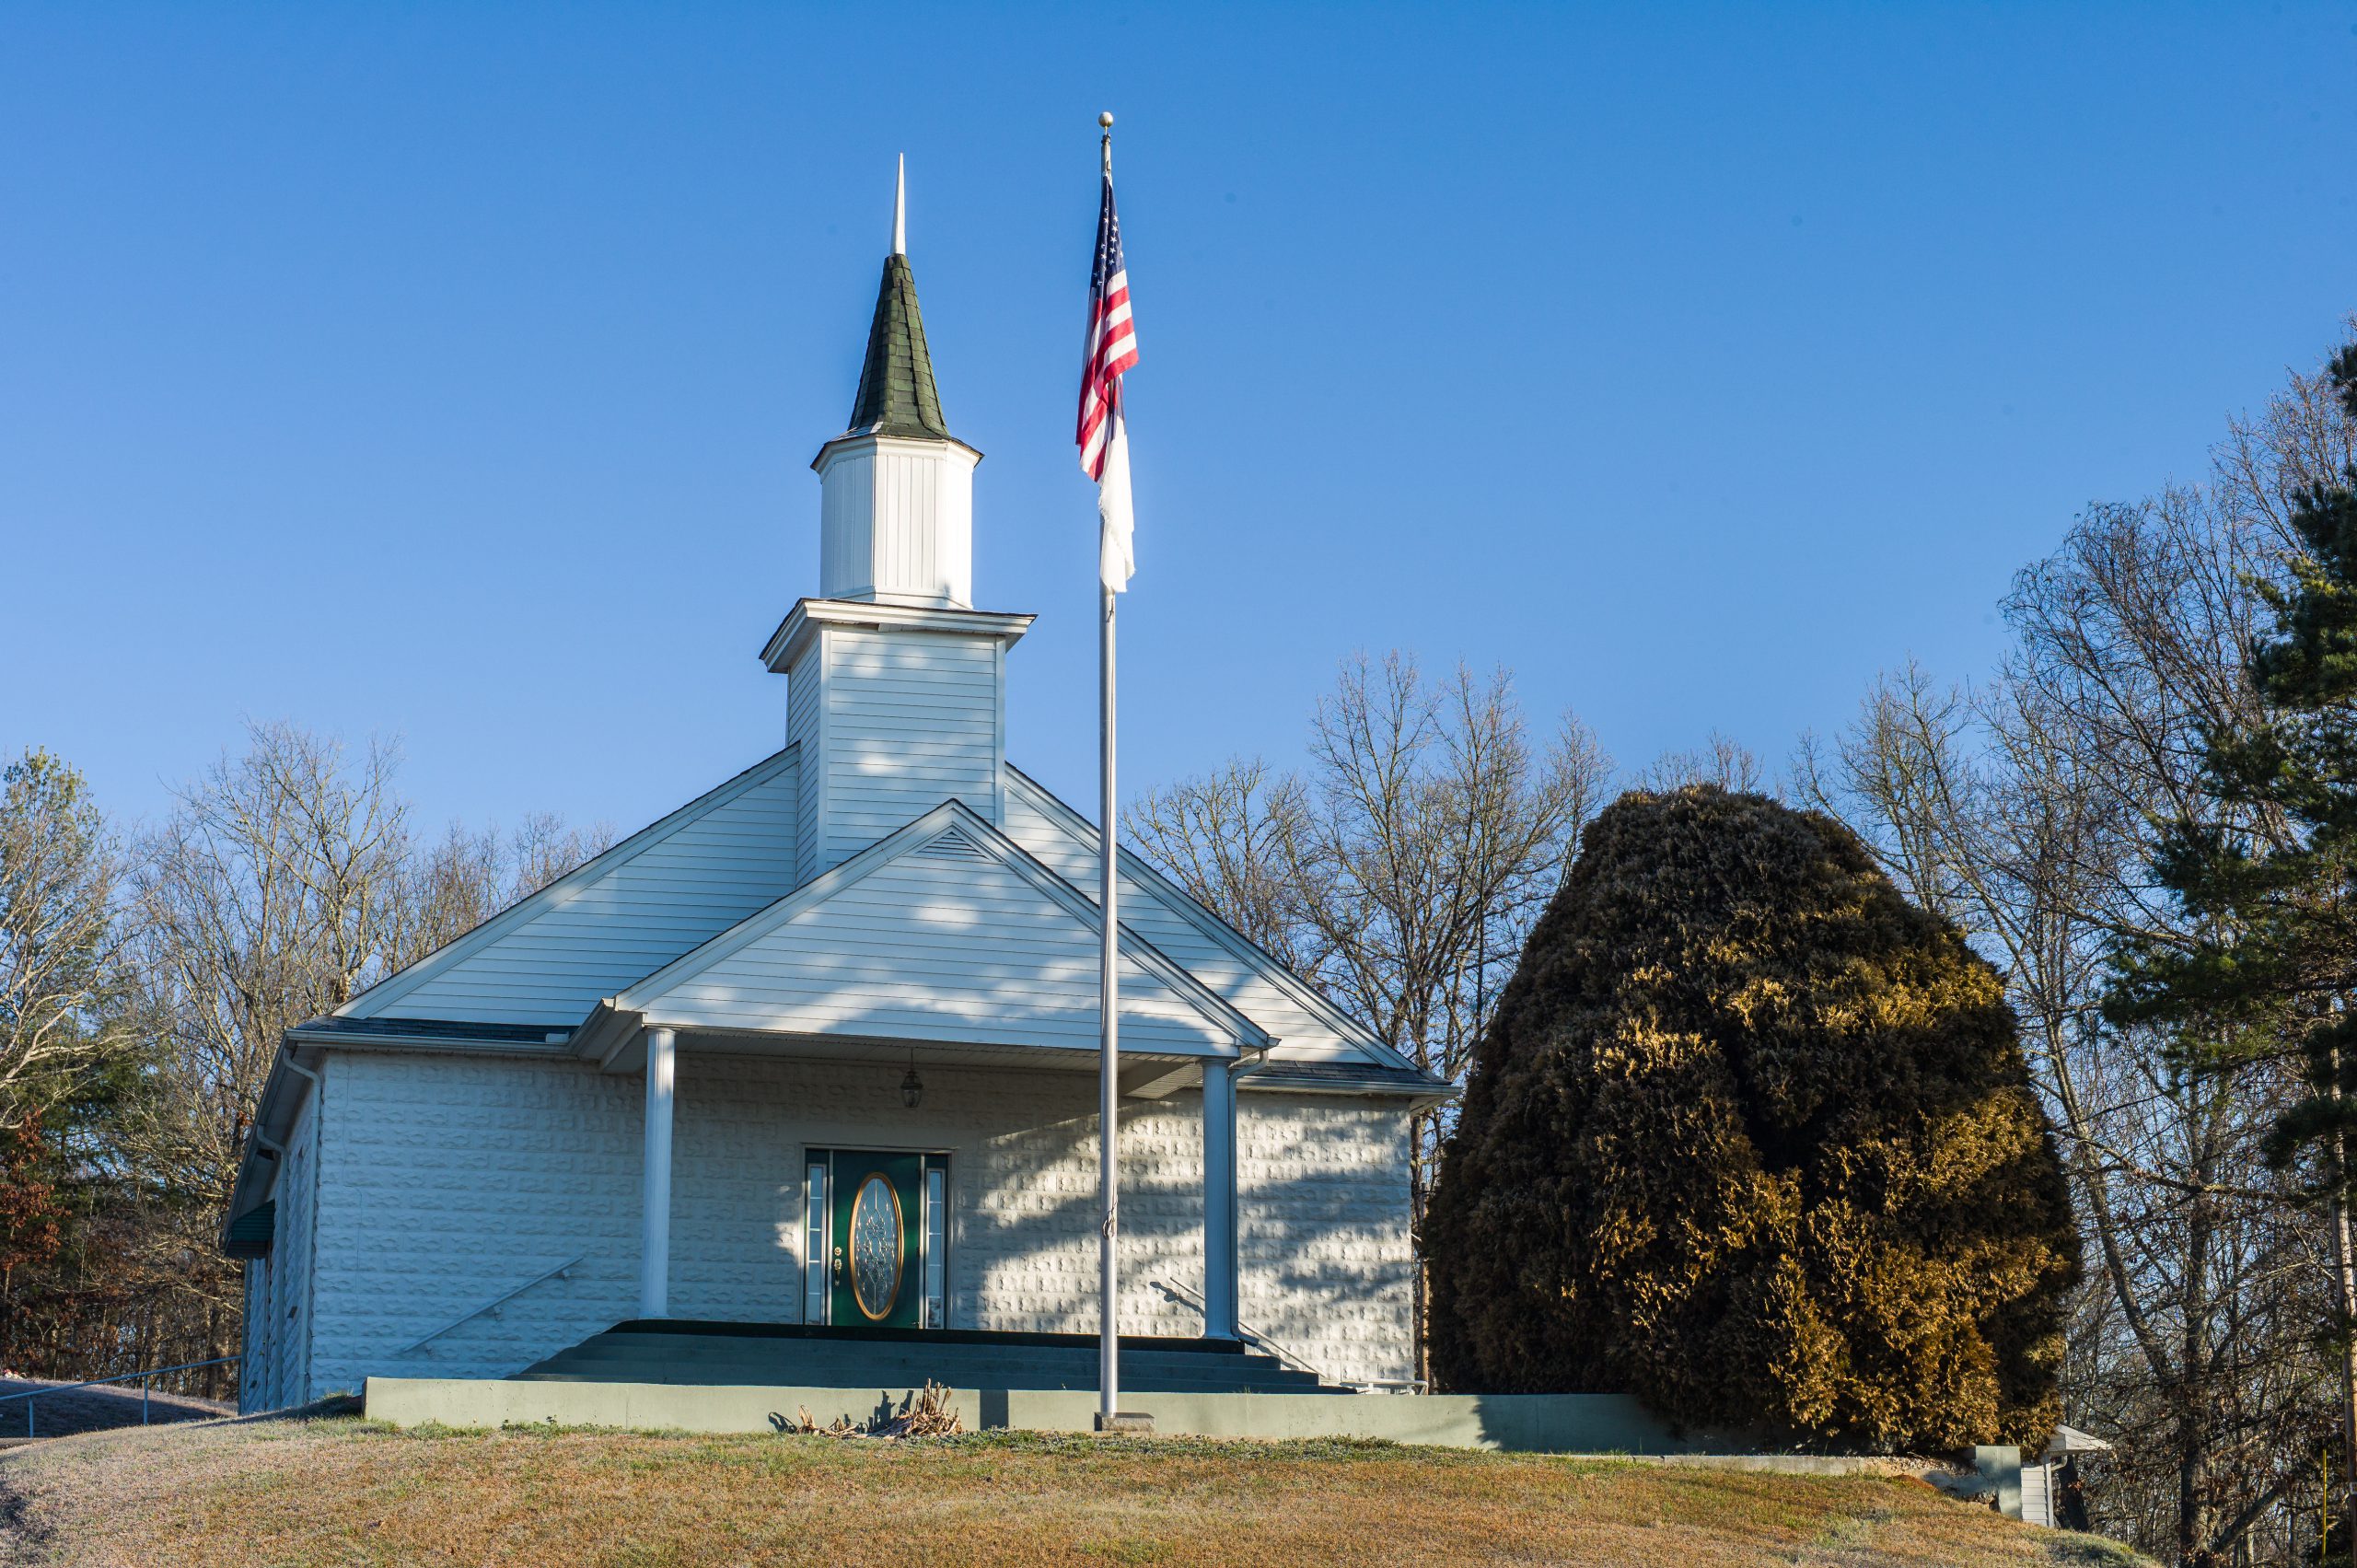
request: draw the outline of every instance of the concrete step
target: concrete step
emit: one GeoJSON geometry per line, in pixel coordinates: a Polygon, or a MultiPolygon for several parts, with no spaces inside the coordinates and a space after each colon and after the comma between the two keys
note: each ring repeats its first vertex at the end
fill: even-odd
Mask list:
{"type": "MultiPolygon", "coordinates": [[[[591,1336],[583,1344],[697,1345],[724,1344],[752,1346],[868,1349],[882,1346],[923,1346],[930,1350],[1020,1351],[1024,1353],[1096,1355],[1100,1348],[1095,1336],[907,1330],[870,1334],[831,1330],[793,1330],[759,1325],[723,1325],[709,1330],[617,1327],[591,1336]]],[[[1122,1355],[1171,1355],[1218,1361],[1243,1359],[1262,1354],[1239,1342],[1122,1336],[1122,1355]]]]}
{"type": "MultiPolygon", "coordinates": [[[[910,1342],[1075,1349],[1094,1353],[1099,1341],[1094,1333],[1016,1330],[887,1329],[737,1320],[658,1318],[624,1320],[602,1332],[614,1335],[627,1334],[868,1344],[910,1342]]],[[[1120,1341],[1122,1351],[1167,1351],[1212,1354],[1247,1354],[1248,1347],[1235,1340],[1208,1340],[1192,1336],[1123,1334],[1120,1341]]]]}
{"type": "MultiPolygon", "coordinates": [[[[671,1386],[734,1386],[795,1388],[912,1388],[922,1386],[924,1377],[830,1378],[719,1377],[691,1375],[677,1369],[645,1368],[626,1375],[612,1369],[595,1371],[534,1370],[514,1375],[510,1381],[568,1383],[639,1383],[671,1386]]],[[[1255,1380],[1212,1380],[1132,1376],[1124,1373],[1123,1393],[1347,1393],[1312,1381],[1302,1384],[1271,1384],[1255,1380]]],[[[1086,1390],[1095,1388],[1095,1378],[1051,1379],[1027,1376],[955,1383],[948,1386],[1086,1390]]]]}
{"type": "MultiPolygon", "coordinates": [[[[1093,1338],[1077,1334],[849,1330],[784,1325],[656,1319],[625,1322],[528,1367],[517,1380],[836,1388],[916,1387],[930,1379],[955,1388],[1079,1389],[1097,1387],[1099,1350],[1093,1338]]],[[[1125,1336],[1120,1349],[1124,1387],[1142,1392],[1315,1392],[1326,1388],[1318,1378],[1235,1342],[1125,1336]]]]}
{"type": "MultiPolygon", "coordinates": [[[[817,1340],[695,1340],[691,1337],[645,1337],[642,1334],[598,1334],[560,1353],[578,1361],[772,1361],[798,1365],[828,1365],[831,1363],[865,1363],[879,1356],[909,1356],[948,1365],[1017,1361],[1025,1365],[1096,1367],[1096,1352],[1058,1349],[1005,1349],[978,1344],[852,1344],[817,1340]]],[[[1192,1353],[1189,1351],[1122,1351],[1122,1365],[1195,1370],[1214,1378],[1227,1370],[1283,1365],[1271,1356],[1192,1353]]]]}
{"type": "MultiPolygon", "coordinates": [[[[615,1381],[758,1383],[816,1387],[859,1386],[877,1381],[920,1384],[928,1378],[958,1387],[1094,1387],[1097,1370],[1095,1363],[1005,1356],[935,1357],[922,1354],[815,1357],[697,1355],[586,1355],[565,1353],[533,1365],[527,1372],[615,1381]]],[[[1310,1389],[1320,1386],[1317,1377],[1266,1359],[1256,1365],[1211,1366],[1134,1362],[1124,1356],[1121,1369],[1125,1384],[1180,1383],[1210,1388],[1310,1389]]]]}

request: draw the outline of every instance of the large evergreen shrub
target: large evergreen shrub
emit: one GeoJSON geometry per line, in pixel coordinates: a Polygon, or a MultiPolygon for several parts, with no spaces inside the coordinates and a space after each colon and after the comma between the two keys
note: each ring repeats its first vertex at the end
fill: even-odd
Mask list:
{"type": "Polygon", "coordinates": [[[2055,1423],[2061,1317],[2079,1260],[2064,1181],[1996,973],[1949,923],[1908,903],[1845,827],[1757,796],[1702,787],[1625,796],[1603,813],[1527,949],[1480,1049],[1427,1218],[1433,1370],[1458,1391],[1630,1391],[1678,1420],[1834,1441],[1927,1449],[2041,1438],[2055,1423]]]}

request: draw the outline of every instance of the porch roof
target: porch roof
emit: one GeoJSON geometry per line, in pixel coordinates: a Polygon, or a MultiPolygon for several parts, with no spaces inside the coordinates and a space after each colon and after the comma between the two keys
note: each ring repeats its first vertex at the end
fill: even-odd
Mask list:
{"type": "MultiPolygon", "coordinates": [[[[636,1069],[644,1029],[668,1027],[686,1037],[726,1038],[742,1048],[872,1057],[922,1046],[976,1053],[976,1060],[1041,1059],[1043,1053],[1093,1061],[1099,1035],[1097,971],[1103,925],[1096,904],[960,801],[952,799],[596,1007],[572,1040],[576,1052],[618,1072],[636,1069]]],[[[1120,1020],[1124,1052],[1146,1060],[1232,1059],[1276,1043],[1261,1028],[1124,924],[1121,936],[1120,1020]]]]}

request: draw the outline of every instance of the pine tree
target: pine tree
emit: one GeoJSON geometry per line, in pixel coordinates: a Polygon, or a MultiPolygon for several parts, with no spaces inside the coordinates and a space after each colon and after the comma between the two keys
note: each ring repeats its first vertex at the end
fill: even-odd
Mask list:
{"type": "Polygon", "coordinates": [[[1589,828],[1580,857],[1533,935],[1478,1054],[1458,1128],[1448,1144],[1428,1224],[1434,1371],[1457,1391],[1629,1391],[1681,1422],[1847,1444],[1948,1448],[1974,1442],[2042,1440],[2059,1416],[2055,1388],[2062,1304],[2079,1266],[2066,1190],[1997,974],[1949,923],[1908,903],[1850,830],[1829,818],[1710,786],[1622,796],[1589,828]]]}

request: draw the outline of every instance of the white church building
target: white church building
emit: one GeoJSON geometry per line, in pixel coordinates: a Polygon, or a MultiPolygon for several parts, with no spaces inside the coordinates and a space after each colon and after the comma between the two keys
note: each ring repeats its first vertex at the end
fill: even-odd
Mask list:
{"type": "MultiPolygon", "coordinates": [[[[1007,761],[1006,675],[1032,617],[973,606],[973,450],[944,421],[907,260],[888,258],[849,428],[819,448],[818,593],[793,604],[760,655],[785,680],[784,747],[348,1004],[286,1032],[265,1086],[222,1239],[247,1264],[241,1406],[286,1408],[382,1376],[856,1382],[847,1346],[884,1347],[922,1376],[954,1346],[1045,1384],[1093,1375],[1097,1316],[1099,829],[1007,761]]],[[[1140,859],[1120,854],[1120,1309],[1127,1388],[1379,1386],[1412,1376],[1409,1115],[1449,1092],[1140,859]]]]}

